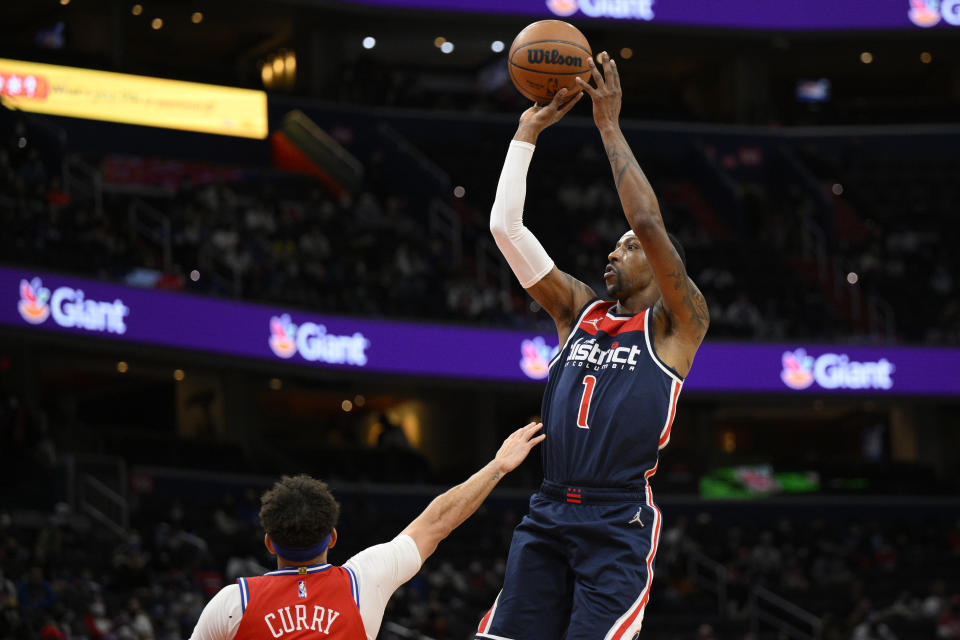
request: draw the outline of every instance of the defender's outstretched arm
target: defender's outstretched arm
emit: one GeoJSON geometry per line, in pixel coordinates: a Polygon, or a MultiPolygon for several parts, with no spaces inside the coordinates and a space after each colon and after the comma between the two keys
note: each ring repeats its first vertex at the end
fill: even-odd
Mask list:
{"type": "Polygon", "coordinates": [[[402,533],[415,541],[422,561],[426,560],[436,549],[438,544],[475,512],[504,475],[515,469],[526,457],[530,450],[545,439],[545,435],[536,433],[542,429],[541,423],[530,423],[511,434],[503,443],[494,459],[464,482],[435,498],[420,515],[407,526],[402,533]]]}

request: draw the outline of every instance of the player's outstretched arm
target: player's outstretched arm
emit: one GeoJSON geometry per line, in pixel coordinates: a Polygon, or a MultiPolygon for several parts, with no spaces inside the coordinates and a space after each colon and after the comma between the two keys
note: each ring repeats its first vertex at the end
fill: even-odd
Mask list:
{"type": "Polygon", "coordinates": [[[614,179],[628,223],[640,242],[651,265],[661,294],[671,333],[680,338],[695,349],[702,341],[709,325],[709,314],[704,297],[687,274],[683,262],[667,236],[656,196],[619,127],[619,116],[622,96],[619,76],[615,62],[604,52],[599,55],[605,72],[601,75],[593,59],[588,60],[596,87],[591,86],[577,78],[578,85],[591,96],[595,123],[599,130],[612,168],[614,179]]]}
{"type": "Polygon", "coordinates": [[[526,176],[538,136],[542,131],[562,118],[582,98],[582,91],[570,98],[566,89],[561,89],[550,104],[542,107],[535,105],[523,113],[517,131],[510,145],[501,174],[491,215],[490,228],[496,242],[521,284],[540,305],[550,313],[556,323],[561,343],[566,339],[578,310],[595,295],[590,287],[558,269],[535,236],[523,224],[522,216],[526,190],[526,176]]]}
{"type": "Polygon", "coordinates": [[[542,429],[542,423],[531,423],[514,432],[504,441],[495,458],[463,483],[452,488],[434,499],[422,513],[406,527],[402,534],[412,538],[418,549],[421,561],[425,561],[435,550],[439,543],[476,511],[492,490],[505,475],[516,468],[525,459],[532,448],[544,440],[545,435],[537,433],[542,429]]]}

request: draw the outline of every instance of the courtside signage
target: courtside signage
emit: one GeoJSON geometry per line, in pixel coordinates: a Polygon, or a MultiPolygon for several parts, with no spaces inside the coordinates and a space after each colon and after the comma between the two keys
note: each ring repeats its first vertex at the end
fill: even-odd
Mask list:
{"type": "MultiPolygon", "coordinates": [[[[0,267],[0,325],[40,335],[60,334],[255,359],[261,361],[335,370],[538,384],[544,383],[558,348],[556,336],[518,331],[355,318],[264,306],[159,290],[147,290],[62,275],[0,267]]],[[[689,393],[827,394],[960,396],[960,349],[711,342],[709,338],[699,352],[683,388],[689,393]]],[[[602,361],[630,370],[630,360],[649,356],[614,349],[602,361]]],[[[602,359],[583,345],[574,345],[570,358],[602,359]]]]}
{"type": "Polygon", "coordinates": [[[20,61],[0,58],[0,99],[4,104],[23,111],[96,120],[260,139],[264,139],[268,132],[266,93],[260,91],[110,72],[20,61]]]}
{"type": "Polygon", "coordinates": [[[896,369],[895,365],[885,358],[870,362],[858,362],[845,353],[826,352],[816,357],[807,354],[806,350],[801,348],[783,353],[781,378],[786,386],[794,390],[801,391],[809,388],[815,384],[824,389],[887,390],[893,389],[894,385],[893,375],[896,369]]]}
{"type": "Polygon", "coordinates": [[[125,318],[131,311],[118,297],[112,301],[100,301],[86,298],[83,290],[65,286],[56,287],[53,291],[43,286],[41,278],[35,277],[30,280],[22,279],[19,288],[20,294],[17,309],[24,321],[33,325],[41,325],[50,317],[55,324],[65,328],[75,328],[87,331],[112,333],[121,335],[126,332],[125,318]]]}
{"type": "Polygon", "coordinates": [[[354,4],[437,11],[462,11],[563,19],[572,21],[597,19],[680,26],[794,31],[801,30],[854,30],[944,28],[960,26],[960,0],[797,0],[738,0],[734,2],[722,2],[718,0],[352,0],[354,4]]]}
{"type": "Polygon", "coordinates": [[[293,323],[289,314],[271,317],[268,344],[275,355],[287,360],[296,354],[310,362],[321,362],[329,364],[347,364],[363,368],[367,363],[366,349],[372,343],[361,333],[355,332],[351,335],[340,336],[327,333],[325,325],[305,321],[299,326],[293,323]]]}

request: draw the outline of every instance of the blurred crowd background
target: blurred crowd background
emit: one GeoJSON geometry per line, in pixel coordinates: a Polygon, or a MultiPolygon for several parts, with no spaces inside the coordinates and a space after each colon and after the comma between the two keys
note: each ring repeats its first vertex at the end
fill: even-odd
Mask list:
{"type": "MultiPolygon", "coordinates": [[[[261,140],[39,114],[13,104],[8,82],[0,90],[0,267],[205,297],[264,304],[305,313],[552,333],[554,323],[518,286],[489,236],[488,216],[506,148],[526,103],[508,82],[505,47],[533,15],[431,11],[328,1],[40,0],[0,5],[0,80],[12,59],[266,90],[269,136],[261,140]],[[314,152],[306,169],[290,159],[291,139],[314,152]]],[[[343,506],[334,564],[399,532],[431,498],[487,460],[505,434],[538,415],[542,385],[405,376],[216,355],[3,324],[0,328],[0,640],[186,640],[208,598],[234,579],[273,568],[258,523],[259,495],[279,474],[305,472],[329,481],[343,506]]],[[[793,30],[727,29],[584,17],[569,18],[617,61],[624,81],[623,130],[660,199],[664,221],[686,248],[688,270],[711,307],[709,342],[847,348],[927,347],[951,354],[960,344],[960,258],[950,242],[960,235],[960,30],[945,19],[934,28],[793,30]]],[[[958,396],[872,392],[789,392],[777,394],[685,393],[653,486],[665,520],[642,637],[648,640],[916,640],[960,638],[960,429],[958,396]]],[[[525,220],[558,265],[602,293],[606,257],[627,227],[587,102],[541,136],[528,178],[525,220]]],[[[510,537],[542,475],[533,455],[391,600],[379,639],[466,639],[499,590],[510,537]]],[[[946,2],[878,0],[870,11],[925,15],[946,2]]],[[[837,0],[837,21],[867,8],[837,0]]]]}

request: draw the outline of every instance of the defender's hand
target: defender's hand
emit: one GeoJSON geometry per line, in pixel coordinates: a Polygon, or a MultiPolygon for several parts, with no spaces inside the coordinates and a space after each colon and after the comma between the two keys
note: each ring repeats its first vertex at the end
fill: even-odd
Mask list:
{"type": "Polygon", "coordinates": [[[534,447],[545,439],[545,434],[536,435],[542,428],[542,423],[530,423],[511,434],[503,443],[495,457],[495,461],[498,465],[501,473],[508,473],[520,465],[534,447]]]}
{"type": "Polygon", "coordinates": [[[525,111],[520,118],[520,129],[536,135],[546,128],[562,119],[582,97],[583,93],[579,91],[571,98],[569,89],[563,88],[558,91],[548,105],[542,106],[536,104],[525,111]]]}
{"type": "Polygon", "coordinates": [[[590,95],[593,105],[593,112],[595,123],[599,129],[618,126],[622,97],[620,80],[616,65],[607,52],[603,51],[598,57],[601,61],[603,66],[603,76],[599,71],[593,59],[589,57],[588,62],[596,87],[591,86],[580,78],[576,78],[577,85],[584,91],[590,95]]]}

